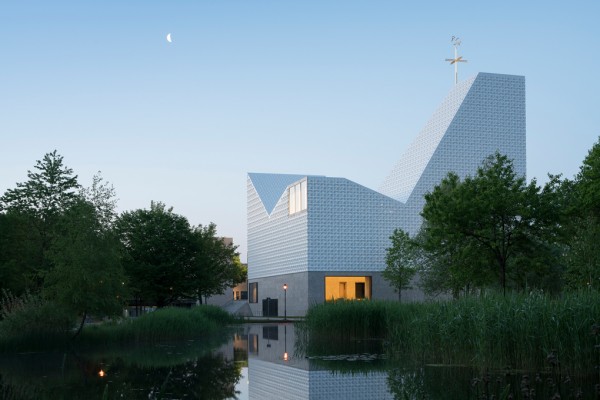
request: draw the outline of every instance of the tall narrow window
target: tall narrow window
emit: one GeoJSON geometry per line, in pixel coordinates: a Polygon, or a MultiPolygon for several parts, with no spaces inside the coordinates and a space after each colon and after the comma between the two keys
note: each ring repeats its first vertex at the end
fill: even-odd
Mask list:
{"type": "Polygon", "coordinates": [[[298,212],[302,210],[303,209],[302,207],[301,198],[302,198],[301,194],[300,185],[296,185],[295,196],[296,194],[295,204],[296,202],[296,212],[298,212]]]}
{"type": "Polygon", "coordinates": [[[291,215],[307,209],[308,198],[307,193],[307,181],[305,180],[295,184],[289,188],[289,215],[291,215]]]}
{"type": "Polygon", "coordinates": [[[301,205],[301,210],[306,210],[307,208],[307,181],[305,180],[300,183],[301,194],[302,198],[301,201],[302,207],[301,205]]]}
{"type": "Polygon", "coordinates": [[[295,213],[296,211],[296,198],[295,191],[296,193],[296,188],[295,186],[291,186],[289,190],[289,213],[290,215],[295,213]]]}
{"type": "Polygon", "coordinates": [[[249,283],[249,303],[258,303],[258,283],[256,282],[254,283],[249,283]]]}

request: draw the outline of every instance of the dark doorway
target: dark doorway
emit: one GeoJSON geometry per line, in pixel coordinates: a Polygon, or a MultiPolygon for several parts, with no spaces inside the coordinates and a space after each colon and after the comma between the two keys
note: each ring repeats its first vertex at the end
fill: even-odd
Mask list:
{"type": "Polygon", "coordinates": [[[278,299],[274,299],[268,298],[262,300],[262,310],[263,316],[270,317],[274,317],[278,316],[278,299]]]}
{"type": "Polygon", "coordinates": [[[363,282],[356,282],[355,285],[355,295],[356,299],[364,299],[365,297],[365,283],[363,282]]]}

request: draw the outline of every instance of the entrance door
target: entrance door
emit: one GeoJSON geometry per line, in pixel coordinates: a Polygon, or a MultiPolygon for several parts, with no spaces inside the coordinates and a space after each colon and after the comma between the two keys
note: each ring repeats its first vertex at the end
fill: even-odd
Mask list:
{"type": "Polygon", "coordinates": [[[262,306],[263,316],[270,317],[274,317],[278,316],[278,299],[275,299],[267,298],[262,300],[262,306]]]}
{"type": "Polygon", "coordinates": [[[364,299],[365,297],[365,282],[356,282],[355,285],[355,298],[358,299],[364,299]]]}

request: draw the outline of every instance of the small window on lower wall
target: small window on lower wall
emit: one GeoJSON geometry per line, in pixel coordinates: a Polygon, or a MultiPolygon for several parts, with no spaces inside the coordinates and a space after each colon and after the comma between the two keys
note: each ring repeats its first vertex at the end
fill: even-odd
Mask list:
{"type": "Polygon", "coordinates": [[[256,282],[254,283],[249,283],[249,303],[258,303],[258,283],[256,282]]]}
{"type": "Polygon", "coordinates": [[[371,276],[325,276],[325,301],[342,300],[356,300],[371,299],[371,276]]]}

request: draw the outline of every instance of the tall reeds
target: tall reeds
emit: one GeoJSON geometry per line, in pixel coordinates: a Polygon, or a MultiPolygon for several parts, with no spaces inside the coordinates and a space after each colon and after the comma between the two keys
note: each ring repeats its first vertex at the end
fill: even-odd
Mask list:
{"type": "Polygon", "coordinates": [[[597,355],[595,348],[596,338],[592,333],[592,326],[600,321],[600,295],[596,292],[575,292],[555,298],[539,293],[527,295],[513,294],[506,296],[491,294],[452,301],[402,304],[395,302],[341,302],[321,304],[310,309],[306,320],[310,341],[318,341],[328,337],[335,340],[375,338],[384,338],[388,343],[388,349],[397,356],[420,363],[459,364],[501,368],[540,369],[553,365],[576,372],[582,369],[593,371],[597,355]]]}
{"type": "Polygon", "coordinates": [[[110,323],[86,327],[82,333],[80,342],[85,344],[112,343],[157,343],[174,340],[199,338],[217,332],[225,326],[236,321],[228,313],[218,307],[206,305],[189,309],[175,308],[163,308],[134,319],[125,319],[110,323]]]}

